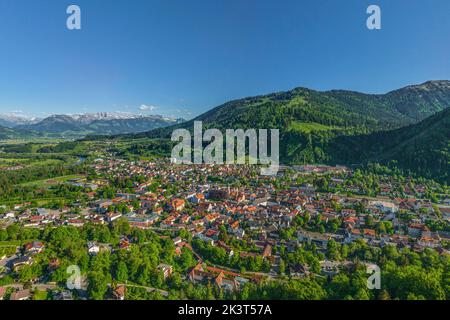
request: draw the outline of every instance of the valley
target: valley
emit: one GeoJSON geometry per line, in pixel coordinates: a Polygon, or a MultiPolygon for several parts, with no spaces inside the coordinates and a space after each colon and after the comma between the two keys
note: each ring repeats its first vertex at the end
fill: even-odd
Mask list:
{"type": "Polygon", "coordinates": [[[345,91],[319,92],[302,88],[286,92],[231,101],[191,120],[161,124],[165,128],[131,119],[88,120],[88,127],[105,127],[88,133],[80,118],[54,116],[36,123],[3,129],[4,135],[0,144],[0,292],[5,299],[29,298],[38,300],[81,299],[353,299],[448,299],[450,232],[449,146],[450,112],[448,105],[450,83],[439,81],[404,88],[384,95],[368,95],[345,91]],[[262,176],[258,165],[173,164],[168,159],[175,144],[170,140],[173,130],[180,128],[191,130],[196,120],[203,122],[204,128],[280,129],[281,164],[276,176],[262,176]],[[383,281],[380,290],[369,290],[366,284],[367,268],[380,265],[383,281]],[[75,289],[66,288],[67,266],[79,266],[84,285],[75,289]]]}

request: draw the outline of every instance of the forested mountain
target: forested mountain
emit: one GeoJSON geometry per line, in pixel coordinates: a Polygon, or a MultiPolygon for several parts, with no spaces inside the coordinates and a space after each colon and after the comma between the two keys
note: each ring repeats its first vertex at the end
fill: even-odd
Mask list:
{"type": "MultiPolygon", "coordinates": [[[[194,121],[202,121],[204,128],[217,128],[222,130],[230,128],[255,128],[280,129],[280,157],[284,163],[360,163],[364,161],[397,159],[406,168],[420,168],[419,173],[429,175],[436,174],[442,178],[441,172],[446,169],[444,160],[448,155],[443,147],[446,142],[448,147],[448,128],[443,121],[439,126],[439,131],[435,132],[431,128],[425,133],[426,126],[439,118],[432,118],[416,126],[411,126],[450,106],[450,81],[430,81],[422,84],[410,86],[384,94],[366,94],[350,91],[336,90],[321,92],[304,88],[299,88],[289,91],[231,101],[215,108],[188,122],[126,137],[137,138],[147,137],[156,138],[169,138],[175,128],[186,128],[192,130],[194,121]],[[397,145],[393,136],[402,133],[400,140],[407,144],[407,137],[416,132],[417,138],[412,140],[416,145],[413,149],[409,144],[397,145]],[[373,133],[398,129],[406,126],[405,130],[377,134],[373,133]],[[366,143],[376,144],[375,149],[362,147],[366,143]],[[426,163],[427,159],[440,159],[440,165],[433,162],[426,163]],[[437,142],[431,140],[436,134],[444,140],[437,142]],[[420,155],[422,159],[414,160],[415,155],[420,155]],[[359,157],[354,157],[355,152],[361,153],[359,157]],[[389,148],[393,149],[390,153],[384,152],[389,148]],[[389,140],[389,146],[383,146],[389,140]],[[438,158],[435,153],[443,156],[438,158]],[[428,140],[423,140],[425,134],[428,140]],[[379,156],[373,158],[374,153],[379,156]]],[[[444,112],[441,117],[448,114],[444,112]]]]}
{"type": "Polygon", "coordinates": [[[417,124],[385,132],[379,132],[368,135],[354,136],[345,136],[339,137],[332,141],[325,151],[333,157],[331,162],[338,163],[360,163],[375,162],[386,163],[395,161],[395,165],[403,169],[410,170],[417,173],[422,176],[437,178],[450,184],[450,107],[417,124]]]}
{"type": "Polygon", "coordinates": [[[391,120],[390,116],[401,119],[403,123],[410,122],[414,123],[422,120],[450,106],[450,81],[429,81],[422,84],[409,86],[380,95],[370,95],[353,92],[338,90],[328,92],[329,95],[343,103],[352,107],[364,111],[365,110],[371,114],[375,114],[377,118],[388,121],[391,120]]]}
{"type": "MultiPolygon", "coordinates": [[[[335,90],[322,92],[303,88],[298,88],[288,91],[230,101],[207,112],[192,120],[179,125],[151,131],[137,135],[141,137],[168,137],[176,127],[193,128],[193,121],[203,121],[205,126],[220,128],[277,128],[284,131],[300,128],[299,123],[320,124],[320,131],[338,131],[342,133],[367,133],[382,130],[394,129],[417,122],[450,106],[450,81],[430,81],[420,85],[410,86],[384,94],[365,94],[351,91],[335,90]]],[[[312,128],[309,124],[307,132],[312,128]]]]}
{"type": "Polygon", "coordinates": [[[34,132],[26,131],[28,130],[12,129],[4,126],[0,126],[0,140],[20,139],[24,138],[35,137],[39,135],[34,132]]]}
{"type": "Polygon", "coordinates": [[[40,132],[53,133],[61,133],[71,131],[80,131],[80,127],[81,127],[80,123],[69,115],[53,115],[46,118],[34,124],[17,126],[17,128],[32,130],[40,132]]]}
{"type": "Polygon", "coordinates": [[[14,138],[14,135],[18,134],[13,130],[9,128],[1,126],[0,127],[0,140],[11,139],[9,138],[14,138]]]}
{"type": "Polygon", "coordinates": [[[14,126],[14,123],[10,121],[9,121],[6,119],[0,118],[0,126],[5,127],[10,127],[10,128],[14,126]]]}

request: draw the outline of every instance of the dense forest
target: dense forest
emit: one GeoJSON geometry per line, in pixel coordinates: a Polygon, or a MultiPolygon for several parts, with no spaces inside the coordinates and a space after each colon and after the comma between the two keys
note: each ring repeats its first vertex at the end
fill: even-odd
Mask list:
{"type": "Polygon", "coordinates": [[[379,132],[368,135],[345,137],[341,137],[334,139],[327,149],[328,153],[333,155],[333,163],[365,163],[369,162],[388,163],[393,163],[404,170],[408,170],[422,176],[435,178],[450,185],[450,107],[432,116],[417,124],[391,131],[383,132],[379,132]]]}
{"type": "Polygon", "coordinates": [[[36,190],[36,188],[30,186],[22,185],[21,184],[26,182],[63,176],[80,173],[84,173],[86,169],[82,166],[75,166],[57,165],[53,166],[44,166],[40,167],[34,166],[14,171],[4,172],[0,172],[0,200],[11,200],[18,196],[25,201],[28,198],[34,198],[36,192],[45,192],[42,190],[36,190]]]}

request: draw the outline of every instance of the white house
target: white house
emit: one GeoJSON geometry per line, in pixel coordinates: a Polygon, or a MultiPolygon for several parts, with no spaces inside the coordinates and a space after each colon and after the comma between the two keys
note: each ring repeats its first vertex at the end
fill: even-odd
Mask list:
{"type": "Polygon", "coordinates": [[[372,201],[371,204],[372,205],[376,207],[383,212],[388,213],[393,213],[398,212],[399,209],[397,205],[391,202],[383,201],[372,201]]]}
{"type": "Polygon", "coordinates": [[[100,249],[100,247],[93,242],[89,242],[88,245],[88,253],[91,255],[97,255],[99,253],[100,249]]]}

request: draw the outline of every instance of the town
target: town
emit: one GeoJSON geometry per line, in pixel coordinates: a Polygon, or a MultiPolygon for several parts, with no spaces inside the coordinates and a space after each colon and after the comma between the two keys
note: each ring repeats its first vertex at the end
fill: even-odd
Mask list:
{"type": "MultiPolygon", "coordinates": [[[[314,165],[280,166],[277,176],[261,176],[257,166],[241,165],[174,164],[162,159],[146,160],[128,160],[106,155],[86,162],[87,173],[62,181],[50,179],[51,188],[60,189],[73,196],[73,201],[21,202],[1,206],[0,220],[0,299],[22,300],[29,299],[162,299],[230,297],[250,298],[261,290],[274,292],[287,282],[297,281],[304,291],[310,281],[321,286],[335,286],[331,296],[322,288],[310,288],[303,298],[345,298],[338,295],[335,281],[346,275],[365,274],[365,267],[383,262],[392,273],[400,272],[385,259],[397,259],[399,267],[413,264],[413,260],[424,260],[424,264],[443,263],[447,273],[438,275],[445,278],[449,271],[450,227],[450,200],[449,189],[434,182],[361,171],[357,169],[314,165]],[[68,275],[65,269],[74,264],[81,268],[82,287],[70,291],[65,285],[68,275]]],[[[380,298],[394,293],[387,282],[385,289],[374,292],[367,291],[355,293],[354,298],[380,298]]],[[[437,291],[434,297],[444,299],[446,293],[437,291]]],[[[427,297],[425,292],[418,292],[416,298],[427,297]]]]}

